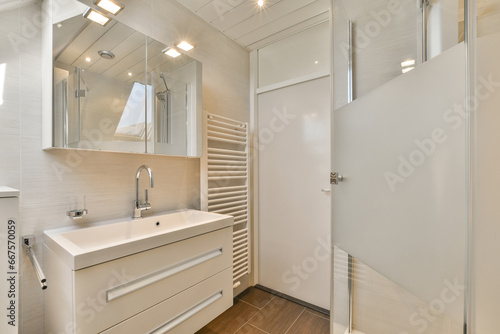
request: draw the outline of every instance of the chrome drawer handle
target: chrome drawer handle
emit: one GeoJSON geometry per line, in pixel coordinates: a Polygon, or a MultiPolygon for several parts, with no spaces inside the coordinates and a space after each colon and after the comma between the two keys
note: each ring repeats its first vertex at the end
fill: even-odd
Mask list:
{"type": "Polygon", "coordinates": [[[146,275],[109,289],[106,292],[106,302],[110,302],[123,296],[148,286],[153,284],[159,281],[196,266],[202,263],[210,260],[223,254],[223,247],[196,256],[146,275]]]}
{"type": "Polygon", "coordinates": [[[218,300],[223,297],[223,291],[221,290],[200,302],[194,305],[168,321],[159,327],[152,331],[147,334],[163,334],[168,332],[178,325],[195,315],[212,304],[218,300]]]}

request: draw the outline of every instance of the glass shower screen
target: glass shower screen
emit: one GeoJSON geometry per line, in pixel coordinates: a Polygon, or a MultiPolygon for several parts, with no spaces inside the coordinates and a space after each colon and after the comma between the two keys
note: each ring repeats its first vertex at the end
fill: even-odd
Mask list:
{"type": "Polygon", "coordinates": [[[463,332],[466,213],[466,193],[465,48],[463,42],[463,6],[456,1],[361,0],[351,1],[333,0],[334,85],[333,150],[332,168],[344,178],[333,188],[333,234],[334,251],[332,323],[333,333],[398,334],[436,333],[457,334],[463,332]]]}

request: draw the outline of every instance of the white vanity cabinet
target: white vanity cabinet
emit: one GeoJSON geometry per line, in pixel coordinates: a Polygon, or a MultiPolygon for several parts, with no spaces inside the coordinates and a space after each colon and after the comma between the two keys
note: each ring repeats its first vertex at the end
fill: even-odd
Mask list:
{"type": "Polygon", "coordinates": [[[232,305],[232,226],[218,230],[78,270],[71,269],[46,245],[45,266],[47,281],[51,283],[45,295],[46,333],[122,333],[179,333],[186,334],[195,332],[232,305]]]}

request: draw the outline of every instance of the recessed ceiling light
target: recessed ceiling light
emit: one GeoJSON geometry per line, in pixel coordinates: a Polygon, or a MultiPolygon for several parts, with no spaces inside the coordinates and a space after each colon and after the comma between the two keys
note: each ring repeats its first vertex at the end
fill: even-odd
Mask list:
{"type": "Polygon", "coordinates": [[[173,48],[167,48],[162,51],[162,52],[168,55],[173,58],[175,58],[181,55],[178,51],[173,48]]]}
{"type": "Polygon", "coordinates": [[[401,62],[401,67],[404,67],[411,66],[415,65],[416,61],[414,59],[411,59],[401,62]]]}
{"type": "Polygon", "coordinates": [[[107,24],[111,19],[106,16],[103,14],[91,8],[88,8],[83,15],[86,18],[103,26],[107,24]]]}
{"type": "Polygon", "coordinates": [[[132,72],[128,72],[128,76],[132,77],[131,76],[134,74],[132,72]]]}
{"type": "Polygon", "coordinates": [[[189,43],[185,41],[181,41],[183,42],[178,43],[176,46],[185,51],[189,51],[195,47],[196,46],[192,45],[189,43]]]}
{"type": "Polygon", "coordinates": [[[258,0],[257,5],[258,3],[258,6],[262,7],[264,5],[264,1],[262,0],[258,0]]]}
{"type": "Polygon", "coordinates": [[[402,73],[406,73],[414,69],[414,67],[406,67],[408,68],[403,68],[402,71],[402,73]]]}
{"type": "Polygon", "coordinates": [[[108,0],[97,0],[93,3],[99,7],[110,13],[114,15],[116,15],[125,7],[112,1],[108,0]]]}
{"type": "Polygon", "coordinates": [[[91,62],[91,58],[90,57],[86,57],[85,60],[87,62],[91,62]]]}

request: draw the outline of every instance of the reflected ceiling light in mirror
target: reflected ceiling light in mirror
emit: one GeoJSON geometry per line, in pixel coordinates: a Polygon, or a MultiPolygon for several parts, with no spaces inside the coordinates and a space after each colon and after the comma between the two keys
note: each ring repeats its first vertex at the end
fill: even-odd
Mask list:
{"type": "Polygon", "coordinates": [[[259,7],[262,7],[264,5],[264,1],[262,0],[258,0],[257,4],[258,4],[259,7]]]}
{"type": "Polygon", "coordinates": [[[173,48],[169,48],[171,47],[164,49],[162,52],[169,56],[173,58],[175,58],[181,55],[178,51],[173,48]]]}
{"type": "Polygon", "coordinates": [[[196,46],[184,41],[181,42],[176,45],[176,46],[181,49],[185,51],[189,51],[193,49],[196,46]]]}
{"type": "Polygon", "coordinates": [[[415,67],[416,61],[413,59],[409,59],[402,62],[401,61],[402,72],[403,74],[408,72],[414,69],[415,67]]]}
{"type": "Polygon", "coordinates": [[[114,15],[116,15],[125,7],[112,1],[108,0],[97,0],[93,3],[95,3],[95,5],[110,13],[114,15]]]}
{"type": "Polygon", "coordinates": [[[103,14],[91,8],[88,8],[83,15],[86,18],[103,26],[105,26],[111,19],[106,16],[103,14]]]}
{"type": "Polygon", "coordinates": [[[411,59],[401,62],[401,67],[414,66],[416,62],[414,59],[411,59]]]}
{"type": "Polygon", "coordinates": [[[416,67],[406,67],[408,68],[403,68],[402,71],[402,73],[406,73],[414,69],[416,67]]]}

